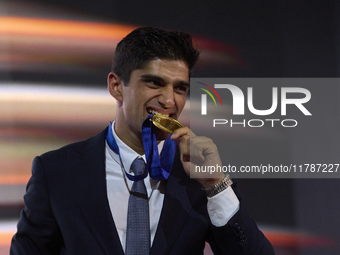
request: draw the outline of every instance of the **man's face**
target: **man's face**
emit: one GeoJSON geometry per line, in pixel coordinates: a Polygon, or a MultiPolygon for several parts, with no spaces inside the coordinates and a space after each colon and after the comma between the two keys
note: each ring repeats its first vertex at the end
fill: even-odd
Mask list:
{"type": "MultiPolygon", "coordinates": [[[[119,121],[124,123],[119,123],[119,125],[124,124],[125,135],[130,135],[138,137],[141,136],[141,131],[142,123],[150,113],[162,114],[172,118],[177,119],[184,107],[186,101],[186,97],[189,89],[189,70],[185,62],[178,60],[167,60],[157,59],[149,62],[144,68],[135,70],[131,73],[130,80],[127,86],[122,86],[122,95],[120,116],[119,121]]],[[[158,140],[165,140],[169,134],[156,128],[156,136],[158,140]]]]}

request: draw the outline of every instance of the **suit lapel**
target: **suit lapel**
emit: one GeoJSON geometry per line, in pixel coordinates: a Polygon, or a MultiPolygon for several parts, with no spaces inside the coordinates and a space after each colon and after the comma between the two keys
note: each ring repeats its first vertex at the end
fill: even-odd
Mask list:
{"type": "Polygon", "coordinates": [[[105,136],[107,129],[94,137],[89,139],[83,143],[81,143],[77,150],[70,152],[70,158],[72,163],[72,167],[74,175],[74,188],[77,200],[82,213],[90,229],[102,248],[104,254],[124,254],[114,222],[111,213],[107,197],[105,163],[105,136]]]}
{"type": "Polygon", "coordinates": [[[165,195],[162,209],[160,219],[150,253],[151,254],[168,254],[178,238],[192,208],[187,191],[187,185],[190,179],[185,173],[179,158],[178,148],[177,150],[171,174],[166,182],[165,195]]]}

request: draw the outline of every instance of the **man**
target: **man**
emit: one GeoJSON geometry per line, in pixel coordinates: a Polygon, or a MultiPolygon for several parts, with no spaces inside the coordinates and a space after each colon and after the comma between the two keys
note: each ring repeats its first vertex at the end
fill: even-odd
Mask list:
{"type": "Polygon", "coordinates": [[[209,138],[196,136],[186,126],[175,130],[171,136],[166,132],[153,126],[149,119],[153,114],[177,119],[184,107],[188,91],[191,71],[200,54],[193,48],[190,35],[180,32],[170,32],[153,28],[140,28],[133,31],[117,45],[111,73],[107,76],[109,93],[117,100],[116,120],[109,127],[96,136],[85,141],[70,145],[35,158],[25,197],[25,207],[21,214],[17,232],[12,241],[11,254],[150,254],[203,254],[205,242],[209,242],[215,254],[274,254],[273,248],[244,209],[241,197],[235,185],[230,187],[231,181],[228,176],[221,174],[208,178],[189,179],[190,164],[221,165],[221,160],[215,145],[209,138]],[[142,191],[134,188],[141,183],[142,191]],[[133,168],[143,169],[138,174],[133,168]],[[138,208],[130,201],[137,201],[138,208]]]}

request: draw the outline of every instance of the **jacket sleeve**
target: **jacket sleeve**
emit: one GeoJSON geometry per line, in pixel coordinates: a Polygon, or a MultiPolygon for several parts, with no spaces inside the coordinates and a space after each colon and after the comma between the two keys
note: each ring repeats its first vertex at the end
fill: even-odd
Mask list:
{"type": "Polygon", "coordinates": [[[24,198],[25,206],[21,213],[17,228],[17,232],[13,237],[10,249],[10,255],[29,254],[36,254],[34,255],[42,254],[46,255],[51,254],[59,254],[62,240],[58,225],[53,214],[49,198],[49,192],[45,177],[44,168],[40,157],[36,157],[33,162],[32,169],[32,175],[27,185],[26,192],[24,198]]]}
{"type": "Polygon", "coordinates": [[[240,208],[236,213],[228,222],[225,226],[219,227],[211,225],[211,240],[208,240],[215,255],[216,254],[259,255],[274,255],[275,253],[273,247],[267,239],[263,234],[258,228],[257,225],[245,209],[244,202],[242,201],[242,197],[236,185],[235,181],[232,187],[240,202],[240,208]]]}

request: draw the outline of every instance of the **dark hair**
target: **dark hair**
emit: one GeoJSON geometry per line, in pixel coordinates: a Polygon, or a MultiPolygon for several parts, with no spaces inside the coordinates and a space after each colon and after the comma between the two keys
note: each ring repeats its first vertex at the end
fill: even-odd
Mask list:
{"type": "Polygon", "coordinates": [[[199,51],[193,47],[191,35],[180,31],[168,31],[151,27],[142,27],[137,29],[136,29],[129,34],[119,42],[116,48],[111,71],[120,76],[126,85],[129,81],[132,71],[136,69],[140,69],[146,66],[150,61],[155,59],[176,60],[182,60],[187,64],[191,75],[193,67],[199,58],[199,51]]]}

